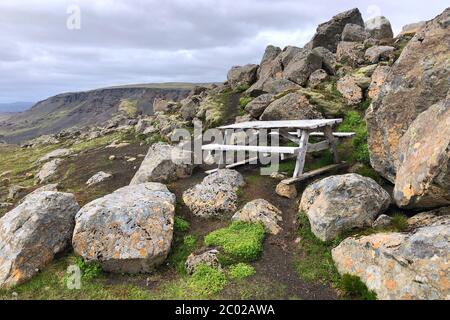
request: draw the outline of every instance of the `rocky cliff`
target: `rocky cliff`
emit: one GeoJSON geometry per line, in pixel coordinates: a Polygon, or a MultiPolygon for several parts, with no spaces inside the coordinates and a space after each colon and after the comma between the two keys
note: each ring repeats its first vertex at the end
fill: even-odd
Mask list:
{"type": "Polygon", "coordinates": [[[144,85],[115,87],[82,92],[60,94],[39,102],[30,109],[24,112],[16,114],[7,118],[0,118],[0,135],[6,143],[18,143],[42,135],[56,133],[66,128],[79,127],[102,123],[119,113],[131,116],[138,114],[153,114],[153,103],[155,99],[180,100],[188,95],[194,85],[188,84],[158,85],[144,85]]]}

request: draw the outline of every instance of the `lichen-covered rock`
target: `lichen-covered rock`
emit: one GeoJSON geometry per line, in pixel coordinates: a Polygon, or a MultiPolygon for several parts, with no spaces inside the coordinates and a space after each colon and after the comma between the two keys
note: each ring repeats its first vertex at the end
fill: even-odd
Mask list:
{"type": "Polygon", "coordinates": [[[280,56],[281,48],[270,45],[267,46],[258,70],[257,75],[257,80],[246,92],[251,95],[257,95],[264,92],[263,87],[266,82],[270,80],[282,79],[282,71],[283,69],[280,56]]]}
{"type": "Polygon", "coordinates": [[[42,191],[26,197],[23,202],[11,211],[5,214],[0,220],[0,288],[5,288],[20,284],[28,280],[51,262],[56,254],[66,249],[69,244],[74,226],[74,218],[79,208],[75,198],[72,194],[46,191],[42,191]]]}
{"type": "Polygon", "coordinates": [[[131,181],[130,184],[138,184],[146,182],[157,182],[166,183],[175,181],[181,178],[189,177],[192,173],[193,167],[193,162],[191,158],[192,154],[178,147],[162,143],[158,143],[151,146],[140,167],[131,181]]]}
{"type": "Polygon", "coordinates": [[[361,87],[357,84],[352,76],[348,75],[347,75],[337,81],[337,89],[342,95],[346,101],[347,105],[356,105],[360,103],[362,101],[363,97],[363,93],[361,87]]]}
{"type": "Polygon", "coordinates": [[[365,48],[362,43],[354,42],[346,42],[342,41],[338,43],[336,54],[336,58],[339,63],[353,67],[356,67],[364,62],[364,56],[365,48]]]}
{"type": "Polygon", "coordinates": [[[318,69],[311,74],[308,81],[308,87],[314,88],[318,86],[328,78],[328,75],[326,71],[322,69],[318,69]]]}
{"type": "Polygon", "coordinates": [[[65,157],[72,154],[73,153],[72,150],[63,148],[59,149],[57,149],[53,151],[49,152],[49,153],[42,157],[38,160],[39,163],[43,163],[48,161],[52,159],[65,157]]]}
{"type": "Polygon", "coordinates": [[[249,103],[246,105],[245,109],[251,116],[255,118],[259,118],[264,111],[268,106],[272,100],[274,96],[271,94],[262,94],[254,99],[249,103]]]}
{"type": "Polygon", "coordinates": [[[286,46],[280,54],[280,57],[282,65],[285,68],[293,59],[296,56],[305,49],[293,46],[286,46]]]}
{"type": "Polygon", "coordinates": [[[251,85],[256,81],[257,77],[257,73],[259,66],[254,64],[248,64],[244,66],[233,66],[230,70],[227,75],[227,79],[229,84],[233,90],[237,89],[240,87],[247,87],[251,85]]]}
{"type": "Polygon", "coordinates": [[[233,215],[232,220],[248,222],[255,223],[261,223],[265,228],[267,232],[276,235],[282,230],[278,224],[282,219],[282,212],[277,208],[267,201],[263,199],[256,199],[244,205],[244,207],[233,215]]]}
{"type": "MultiPolygon", "coordinates": [[[[282,182],[281,182],[276,186],[276,190],[277,195],[290,199],[295,199],[297,196],[297,190],[295,185],[289,185],[282,182]]],[[[284,180],[287,177],[283,177],[284,180]]]]}
{"type": "Polygon", "coordinates": [[[103,172],[102,170],[91,177],[86,183],[87,186],[91,186],[96,185],[112,178],[113,176],[112,174],[103,172]]]}
{"type": "Polygon", "coordinates": [[[342,38],[341,36],[342,41],[357,42],[363,42],[369,37],[369,33],[365,30],[365,28],[360,25],[354,24],[348,23],[350,24],[346,24],[342,33],[342,38]]]}
{"type": "Polygon", "coordinates": [[[212,267],[212,268],[221,269],[221,265],[218,258],[219,251],[215,249],[214,249],[198,254],[193,253],[189,255],[185,263],[185,267],[188,274],[193,274],[195,271],[196,267],[202,264],[212,267]]]}
{"type": "Polygon", "coordinates": [[[337,44],[341,39],[343,30],[348,23],[364,26],[364,23],[360,11],[356,8],[350,10],[343,12],[333,17],[330,21],[323,23],[319,25],[313,38],[306,46],[307,48],[312,49],[318,47],[324,47],[332,52],[336,52],[337,44]]]}
{"type": "Polygon", "coordinates": [[[445,98],[450,87],[448,79],[449,69],[450,34],[448,30],[448,22],[450,18],[450,7],[436,18],[428,22],[407,45],[399,58],[393,66],[380,90],[379,94],[367,111],[366,116],[368,131],[368,143],[372,167],[390,181],[394,183],[397,170],[396,164],[398,160],[398,149],[400,139],[417,116],[431,106],[445,98]]]}
{"type": "Polygon", "coordinates": [[[282,97],[272,102],[264,111],[260,119],[265,121],[270,120],[288,120],[311,119],[318,119],[323,118],[319,111],[317,111],[315,107],[311,105],[305,95],[301,93],[297,92],[292,92],[294,93],[289,93],[282,97]]]}
{"type": "Polygon", "coordinates": [[[379,39],[379,40],[386,39],[392,39],[393,37],[393,33],[390,21],[385,17],[383,16],[378,16],[366,21],[365,24],[365,28],[372,38],[379,39]]]}
{"type": "Polygon", "coordinates": [[[346,175],[333,176],[323,179],[308,186],[303,193],[299,208],[307,215],[311,225],[311,231],[320,239],[324,241],[332,240],[342,232],[355,228],[370,227],[376,218],[388,208],[390,204],[390,195],[383,189],[372,179],[355,174],[344,174],[346,175]]]}
{"type": "Polygon", "coordinates": [[[299,85],[304,86],[307,82],[311,74],[316,70],[320,69],[322,65],[322,58],[313,51],[309,50],[302,50],[295,55],[290,62],[285,68],[283,72],[283,77],[299,85]]]}
{"type": "Polygon", "coordinates": [[[182,119],[186,121],[192,121],[196,115],[198,111],[200,102],[201,102],[201,98],[198,96],[190,96],[181,101],[180,114],[182,119]]]}
{"type": "Polygon", "coordinates": [[[410,36],[414,36],[420,29],[426,25],[426,22],[424,21],[419,21],[419,22],[408,24],[402,27],[402,30],[399,35],[402,36],[408,35],[410,36]]]}
{"type": "Polygon", "coordinates": [[[20,198],[26,193],[28,189],[25,187],[17,185],[13,185],[9,187],[7,199],[11,200],[15,200],[20,198]]]}
{"type": "Polygon", "coordinates": [[[313,49],[313,52],[317,55],[321,57],[322,61],[322,69],[324,69],[328,74],[333,75],[335,74],[337,66],[337,63],[335,54],[323,47],[317,47],[313,49]]]}
{"type": "Polygon", "coordinates": [[[295,90],[301,88],[299,85],[287,79],[268,79],[262,86],[258,92],[261,93],[268,93],[274,95],[284,92],[288,90],[295,90]]]}
{"type": "Polygon", "coordinates": [[[82,208],[76,215],[76,223],[73,235],[72,242],[75,253],[81,256],[88,262],[98,261],[104,270],[109,272],[132,273],[149,272],[164,261],[169,253],[173,236],[173,230],[175,206],[175,195],[168,191],[165,185],[158,183],[144,183],[123,187],[110,194],[89,203],[82,208]]]}
{"type": "Polygon", "coordinates": [[[368,89],[368,97],[374,100],[376,99],[380,91],[381,86],[385,83],[386,79],[391,68],[388,66],[379,65],[375,70],[372,75],[371,82],[368,89]]]}
{"type": "Polygon", "coordinates": [[[414,230],[418,228],[427,226],[444,225],[450,225],[450,206],[448,207],[444,207],[425,212],[419,213],[408,219],[408,223],[409,229],[414,230]]]}
{"type": "Polygon", "coordinates": [[[223,169],[216,172],[204,178],[202,182],[187,190],[183,194],[183,200],[186,205],[194,215],[207,218],[231,214],[237,211],[238,189],[244,185],[244,180],[241,174],[235,170],[223,169]]]}
{"type": "Polygon", "coordinates": [[[367,49],[364,56],[367,61],[373,64],[382,61],[392,61],[395,57],[395,48],[391,46],[374,46],[367,49]]]}
{"type": "Polygon", "coordinates": [[[376,292],[378,299],[387,300],[394,300],[415,299],[426,300],[437,299],[446,300],[450,299],[450,224],[422,227],[411,233],[381,233],[357,238],[351,237],[346,239],[338,246],[332,250],[332,257],[340,274],[349,274],[357,276],[366,284],[369,289],[376,292]]]}
{"type": "Polygon", "coordinates": [[[411,124],[406,132],[399,141],[398,154],[399,159],[394,191],[394,198],[397,204],[402,207],[434,207],[450,205],[450,91],[447,98],[432,106],[418,116],[411,124]]]}
{"type": "Polygon", "coordinates": [[[62,162],[64,160],[57,158],[56,158],[44,164],[40,171],[38,172],[37,176],[39,183],[45,183],[51,180],[54,176],[59,166],[62,162]]]}

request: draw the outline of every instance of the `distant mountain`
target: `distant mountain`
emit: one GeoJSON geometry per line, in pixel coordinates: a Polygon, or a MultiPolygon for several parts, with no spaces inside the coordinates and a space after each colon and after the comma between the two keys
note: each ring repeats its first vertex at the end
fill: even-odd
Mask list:
{"type": "Polygon", "coordinates": [[[0,113],[20,112],[24,111],[32,107],[35,103],[33,102],[14,102],[10,103],[0,103],[0,113]]]}
{"type": "Polygon", "coordinates": [[[64,129],[74,127],[80,128],[86,126],[105,122],[124,109],[132,109],[143,114],[153,114],[153,103],[155,98],[178,101],[186,97],[190,91],[197,85],[207,85],[205,84],[179,83],[168,83],[166,84],[146,84],[128,85],[105,88],[82,92],[66,93],[54,96],[35,104],[32,108],[21,113],[13,114],[3,119],[0,118],[0,134],[7,143],[19,143],[41,135],[56,133],[64,129]]]}

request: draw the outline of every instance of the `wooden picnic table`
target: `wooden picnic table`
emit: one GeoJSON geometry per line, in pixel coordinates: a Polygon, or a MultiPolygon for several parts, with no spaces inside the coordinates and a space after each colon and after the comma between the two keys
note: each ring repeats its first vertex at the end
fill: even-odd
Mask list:
{"type": "Polygon", "coordinates": [[[317,174],[321,173],[325,170],[331,170],[343,164],[339,162],[337,149],[337,145],[339,138],[351,137],[355,133],[333,133],[333,127],[342,122],[342,119],[316,119],[312,120],[292,120],[270,121],[254,121],[237,123],[216,128],[224,132],[224,144],[210,144],[202,146],[202,150],[223,152],[222,154],[218,169],[207,171],[210,173],[223,168],[232,168],[249,162],[256,158],[250,158],[243,161],[226,165],[225,152],[230,151],[243,151],[265,153],[275,153],[283,155],[295,155],[297,159],[293,177],[284,181],[285,183],[290,184],[311,176],[314,172],[303,174],[306,156],[307,152],[315,152],[330,149],[333,153],[334,161],[334,165],[318,169],[317,174]],[[274,146],[236,145],[229,144],[230,136],[237,130],[250,130],[267,130],[269,135],[279,135],[299,145],[292,147],[274,146]],[[326,140],[316,143],[309,143],[309,137],[322,137],[326,140]]]}

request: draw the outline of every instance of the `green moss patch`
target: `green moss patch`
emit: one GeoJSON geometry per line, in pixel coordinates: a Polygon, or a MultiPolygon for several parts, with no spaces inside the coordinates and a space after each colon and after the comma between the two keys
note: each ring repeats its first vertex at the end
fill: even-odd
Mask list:
{"type": "Polygon", "coordinates": [[[244,263],[238,263],[238,264],[230,266],[229,271],[229,275],[231,279],[242,279],[251,276],[256,273],[254,267],[248,264],[244,263]]]}
{"type": "Polygon", "coordinates": [[[203,264],[198,265],[195,270],[195,271],[189,279],[188,284],[189,288],[196,294],[200,296],[206,296],[216,294],[224,289],[228,282],[226,277],[223,271],[219,270],[203,264]]]}
{"type": "Polygon", "coordinates": [[[206,245],[211,246],[218,246],[222,248],[225,254],[238,261],[251,261],[257,259],[260,255],[262,251],[262,244],[265,236],[264,227],[260,224],[242,222],[238,221],[239,222],[234,222],[228,227],[217,230],[207,235],[204,240],[206,245]]]}

